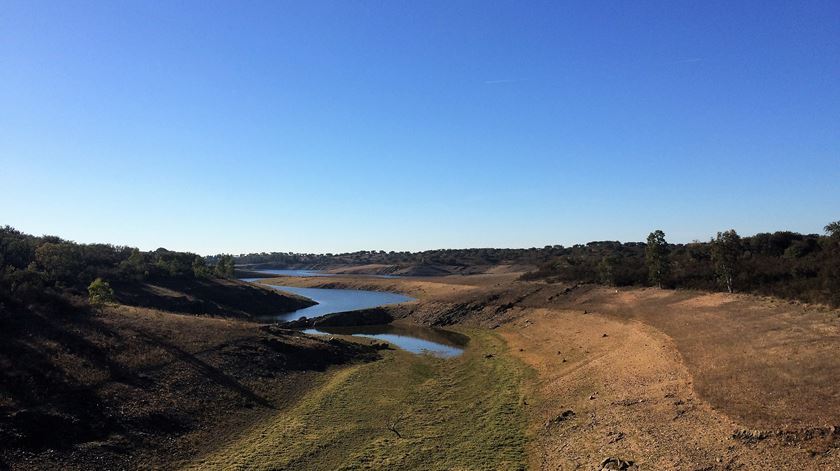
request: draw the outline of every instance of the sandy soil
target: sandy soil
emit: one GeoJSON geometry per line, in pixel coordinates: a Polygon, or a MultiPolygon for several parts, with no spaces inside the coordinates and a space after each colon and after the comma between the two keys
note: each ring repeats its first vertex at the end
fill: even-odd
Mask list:
{"type": "Polygon", "coordinates": [[[754,296],[651,289],[611,289],[602,287],[520,282],[514,273],[429,278],[383,279],[360,277],[332,277],[328,279],[283,279],[289,284],[400,291],[418,297],[418,301],[391,308],[393,313],[421,323],[443,325],[458,323],[500,329],[513,353],[539,372],[530,387],[531,440],[530,463],[534,469],[592,469],[609,456],[633,461],[643,469],[840,469],[840,437],[833,426],[840,423],[840,394],[834,383],[840,372],[837,342],[840,331],[840,311],[754,296]]]}

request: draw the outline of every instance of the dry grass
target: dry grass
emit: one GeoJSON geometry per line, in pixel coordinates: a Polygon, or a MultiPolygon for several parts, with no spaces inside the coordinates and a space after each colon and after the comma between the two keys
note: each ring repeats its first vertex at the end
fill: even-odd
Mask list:
{"type": "Polygon", "coordinates": [[[525,466],[526,423],[520,386],[528,371],[521,363],[505,353],[506,347],[501,337],[489,332],[470,331],[472,342],[463,356],[446,360],[394,350],[387,352],[385,360],[335,371],[316,391],[303,397],[295,406],[279,413],[275,418],[256,427],[223,448],[193,464],[192,469],[521,469],[525,466]]]}

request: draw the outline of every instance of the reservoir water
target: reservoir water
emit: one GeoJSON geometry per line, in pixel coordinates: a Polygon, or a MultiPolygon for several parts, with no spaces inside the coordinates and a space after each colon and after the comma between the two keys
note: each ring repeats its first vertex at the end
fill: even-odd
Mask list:
{"type": "Polygon", "coordinates": [[[262,269],[258,270],[253,270],[257,272],[281,276],[304,277],[336,276],[334,274],[322,272],[317,270],[299,269],[262,269]]]}
{"type": "Polygon", "coordinates": [[[284,321],[295,320],[303,317],[312,318],[338,312],[342,312],[373,308],[384,305],[400,303],[414,300],[414,298],[395,293],[361,290],[341,289],[305,288],[288,286],[264,285],[275,289],[309,298],[317,302],[318,304],[289,313],[276,316],[275,320],[284,321]]]}
{"type": "Polygon", "coordinates": [[[428,354],[445,358],[457,356],[461,354],[469,338],[456,332],[420,326],[388,325],[370,326],[339,327],[312,329],[303,330],[305,334],[318,334],[349,335],[376,339],[389,342],[407,351],[418,354],[428,354]]]}
{"type": "MultiPolygon", "coordinates": [[[[305,333],[320,335],[350,335],[376,339],[388,342],[411,353],[426,354],[447,358],[460,355],[469,338],[459,333],[440,329],[418,326],[377,325],[371,326],[336,327],[304,330],[305,333]]],[[[313,318],[333,313],[364,309],[410,301],[415,298],[396,293],[363,290],[341,289],[307,288],[263,284],[266,286],[282,291],[307,297],[319,304],[271,318],[278,321],[296,320],[302,317],[313,318]]],[[[243,281],[260,283],[261,278],[244,278],[243,281]]],[[[313,276],[299,274],[286,276],[313,276]]]]}

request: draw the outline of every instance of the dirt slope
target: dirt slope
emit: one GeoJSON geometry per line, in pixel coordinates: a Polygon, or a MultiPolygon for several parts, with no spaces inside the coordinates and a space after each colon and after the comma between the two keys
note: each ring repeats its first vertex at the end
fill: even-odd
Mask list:
{"type": "Polygon", "coordinates": [[[229,279],[180,278],[162,278],[139,282],[117,282],[112,285],[118,302],[125,305],[151,308],[182,313],[209,315],[225,317],[252,318],[292,312],[315,304],[312,300],[289,293],[284,293],[257,285],[229,279]]]}
{"type": "Polygon", "coordinates": [[[168,466],[174,461],[190,457],[281,408],[291,399],[305,393],[320,370],[357,359],[371,359],[378,355],[368,347],[324,339],[317,339],[241,321],[181,315],[142,308],[115,306],[93,313],[68,305],[48,308],[0,305],[0,469],[118,469],[168,466]]]}
{"type": "Polygon", "coordinates": [[[299,279],[294,283],[311,286],[328,283],[338,287],[396,290],[418,297],[419,301],[390,308],[394,315],[433,325],[466,324],[501,329],[515,354],[539,370],[538,380],[533,384],[532,426],[534,435],[531,464],[540,469],[589,469],[611,454],[637,462],[644,469],[827,469],[840,469],[840,430],[840,394],[835,386],[840,369],[837,341],[840,334],[840,311],[754,296],[651,289],[618,289],[516,281],[515,276],[505,274],[414,279],[334,278],[329,280],[299,279]],[[574,419],[547,421],[561,417],[566,410],[574,411],[574,419]]]}

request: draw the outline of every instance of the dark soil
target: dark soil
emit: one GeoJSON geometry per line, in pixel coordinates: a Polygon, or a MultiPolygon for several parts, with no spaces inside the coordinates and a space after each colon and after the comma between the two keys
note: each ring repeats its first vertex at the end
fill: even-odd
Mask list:
{"type": "Polygon", "coordinates": [[[202,314],[227,317],[248,318],[276,315],[291,312],[316,304],[307,298],[235,280],[192,278],[163,278],[140,282],[120,282],[112,284],[118,302],[130,306],[147,307],[181,313],[202,314]]]}
{"type": "Polygon", "coordinates": [[[240,321],[180,315],[150,309],[116,306],[94,313],[75,305],[23,306],[7,302],[0,307],[0,469],[115,469],[145,467],[170,467],[214,445],[222,437],[284,407],[285,403],[301,396],[317,380],[315,372],[355,360],[372,360],[379,357],[374,348],[352,343],[308,337],[292,331],[240,321]]]}

